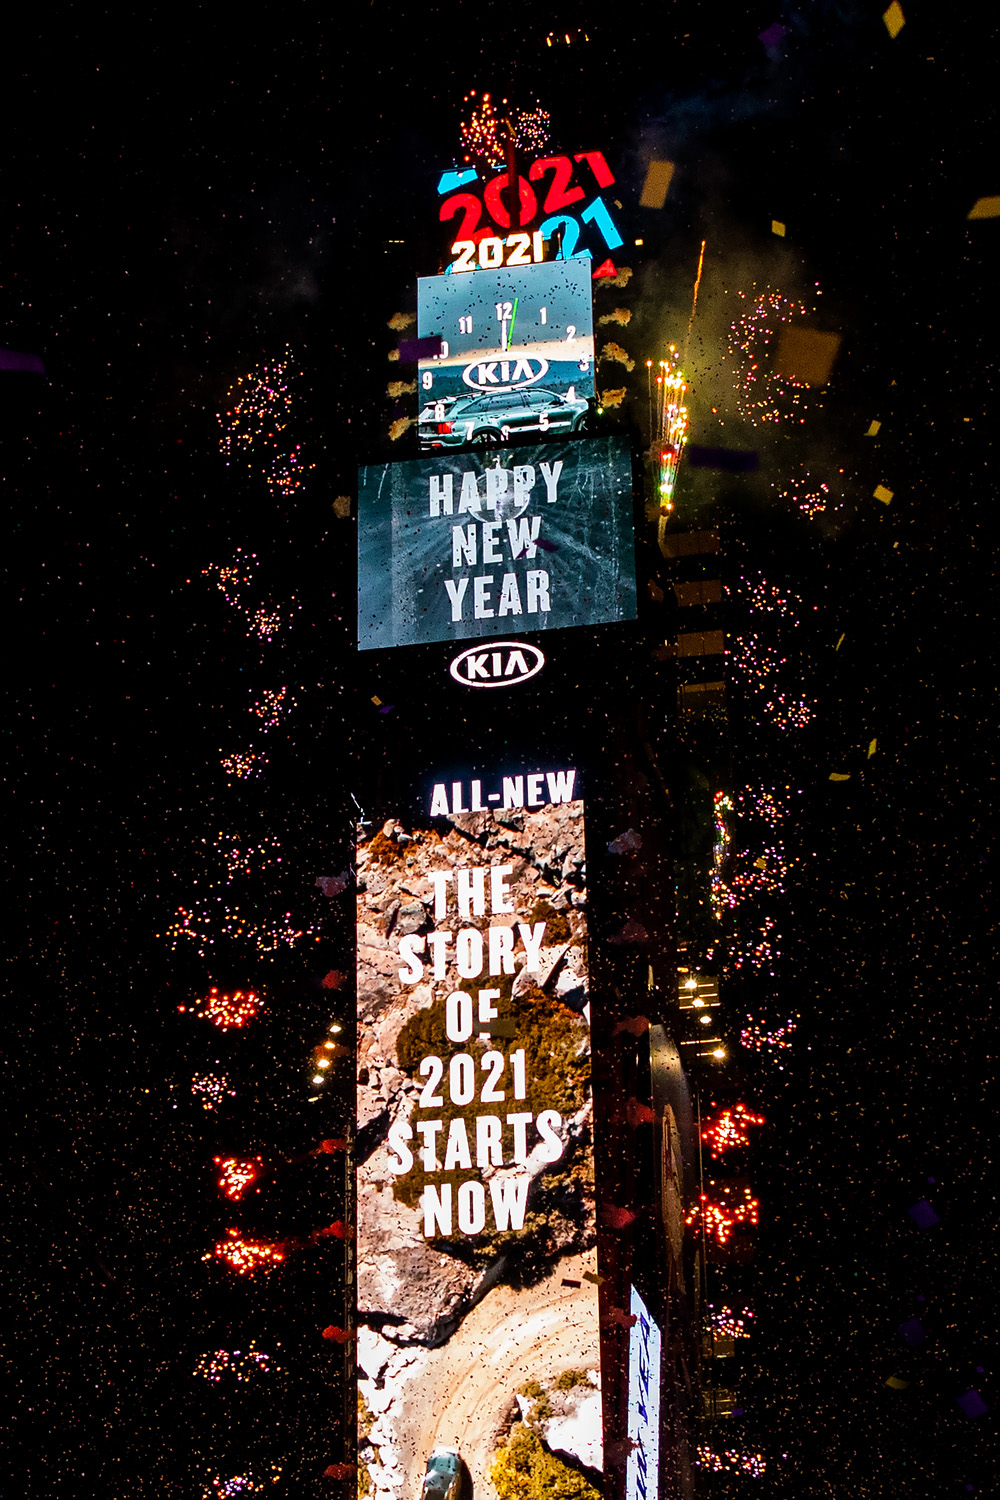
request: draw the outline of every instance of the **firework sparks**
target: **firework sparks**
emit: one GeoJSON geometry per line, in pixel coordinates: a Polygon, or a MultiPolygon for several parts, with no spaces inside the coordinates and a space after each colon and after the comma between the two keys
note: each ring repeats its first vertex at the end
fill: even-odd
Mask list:
{"type": "Polygon", "coordinates": [[[277,726],[282,712],[286,712],[294,705],[294,698],[290,695],[287,685],[277,689],[264,689],[257,701],[251,705],[251,713],[261,721],[262,728],[266,731],[277,726]]]}
{"type": "Polygon", "coordinates": [[[782,326],[788,326],[811,311],[805,304],[788,298],[779,292],[763,293],[751,299],[742,291],[738,296],[748,304],[746,311],[730,326],[729,352],[737,368],[735,386],[737,407],[742,417],[753,425],[786,421],[804,422],[810,386],[806,381],[782,374],[769,367],[766,362],[775,353],[782,326]]]}
{"type": "Polygon", "coordinates": [[[713,1198],[704,1192],[699,1195],[699,1202],[690,1209],[685,1218],[685,1224],[700,1232],[703,1224],[706,1234],[720,1247],[725,1247],[731,1238],[735,1228],[745,1225],[754,1226],[759,1222],[759,1202],[753,1198],[749,1187],[724,1184],[716,1184],[719,1197],[713,1198]]]}
{"type": "Polygon", "coordinates": [[[221,1191],[231,1200],[238,1200],[246,1189],[258,1178],[262,1164],[261,1157],[249,1159],[214,1157],[213,1161],[220,1169],[218,1184],[221,1191]]]}
{"type": "Polygon", "coordinates": [[[463,102],[471,107],[468,119],[459,123],[460,138],[466,162],[480,161],[497,171],[505,166],[508,139],[521,153],[538,154],[548,143],[551,120],[548,112],[538,106],[529,110],[512,109],[505,98],[497,111],[488,93],[483,94],[479,103],[475,103],[477,91],[471,91],[463,102]]]}
{"type": "Polygon", "coordinates": [[[751,1475],[757,1478],[765,1472],[766,1462],[763,1456],[757,1453],[742,1453],[736,1450],[726,1450],[721,1453],[717,1453],[706,1445],[701,1444],[697,1446],[697,1461],[699,1465],[713,1472],[751,1475]]]}
{"type": "Polygon", "coordinates": [[[661,511],[672,511],[679,465],[683,449],[688,440],[689,416],[684,397],[687,387],[683,373],[679,368],[677,350],[672,344],[665,359],[659,361],[659,372],[655,378],[655,405],[653,394],[652,361],[647,361],[650,389],[652,445],[651,452],[659,470],[658,491],[661,511]]]}
{"type": "Polygon", "coordinates": [[[705,1122],[702,1129],[702,1139],[709,1147],[713,1158],[720,1158],[725,1151],[744,1148],[749,1144],[749,1127],[764,1125],[764,1117],[755,1115],[742,1102],[733,1106],[722,1109],[719,1114],[705,1122]]]}
{"type": "Polygon", "coordinates": [[[230,908],[217,902],[195,902],[192,908],[179,907],[176,918],[161,936],[175,950],[183,944],[191,943],[202,958],[218,942],[241,940],[252,943],[261,954],[275,953],[283,946],[294,947],[301,941],[312,939],[319,941],[318,929],[307,926],[298,929],[287,912],[273,922],[255,922],[243,916],[238,907],[230,908]]]}
{"type": "Polygon", "coordinates": [[[226,775],[236,779],[244,779],[259,776],[268,758],[262,753],[254,751],[245,751],[223,755],[220,764],[226,775]]]}
{"type": "Polygon", "coordinates": [[[749,1337],[751,1332],[749,1325],[753,1317],[752,1311],[744,1307],[738,1315],[729,1305],[716,1309],[710,1308],[709,1321],[716,1337],[735,1339],[749,1337]]]}
{"type": "MultiPolygon", "coordinates": [[[[263,1003],[260,997],[252,991],[237,991],[229,993],[222,993],[213,987],[205,997],[199,999],[195,1002],[194,1013],[201,1018],[209,1020],[222,1030],[241,1028],[257,1017],[263,1009],[263,1003]]],[[[186,1007],[182,1006],[178,1008],[183,1012],[186,1007]]]]}
{"type": "Polygon", "coordinates": [[[203,1109],[207,1111],[213,1110],[227,1097],[235,1097],[235,1090],[231,1088],[228,1078],[219,1075],[203,1074],[192,1078],[191,1089],[192,1094],[201,1099],[203,1109]]]}
{"type": "Polygon", "coordinates": [[[203,1257],[204,1260],[217,1259],[222,1261],[239,1275],[249,1275],[256,1271],[271,1271],[284,1261],[285,1255],[282,1246],[268,1242],[243,1238],[237,1229],[229,1229],[226,1239],[216,1244],[212,1251],[203,1257]]]}
{"type": "Polygon", "coordinates": [[[763,1020],[756,1020],[751,1016],[747,1020],[740,1037],[741,1046],[749,1050],[759,1052],[789,1049],[792,1044],[791,1037],[796,1029],[796,1018],[789,1018],[781,1026],[775,1026],[763,1020]]]}
{"type": "Polygon", "coordinates": [[[255,1340],[251,1340],[246,1351],[218,1350],[201,1355],[192,1373],[212,1383],[218,1383],[225,1380],[243,1384],[275,1371],[281,1368],[273,1364],[272,1357],[257,1348],[255,1340]]]}

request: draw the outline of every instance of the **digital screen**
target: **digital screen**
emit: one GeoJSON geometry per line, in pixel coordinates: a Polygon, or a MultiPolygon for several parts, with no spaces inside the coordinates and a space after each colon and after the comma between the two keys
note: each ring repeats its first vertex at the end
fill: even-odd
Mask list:
{"type": "Polygon", "coordinates": [[[372,649],[439,641],[460,641],[631,619],[636,616],[631,461],[627,440],[616,435],[501,449],[440,454],[424,459],[368,466],[359,470],[359,649],[372,649]]]}
{"type": "Polygon", "coordinates": [[[540,432],[578,432],[584,429],[595,388],[592,295],[589,261],[577,260],[418,279],[418,337],[441,336],[441,355],[419,362],[419,394],[422,402],[417,437],[422,449],[446,449],[476,443],[497,443],[540,432]]]}
{"type": "Polygon", "coordinates": [[[636,1320],[629,1332],[628,1436],[632,1445],[627,1459],[625,1500],[658,1500],[661,1333],[635,1287],[631,1288],[630,1311],[636,1320]]]}
{"type": "Polygon", "coordinates": [[[615,217],[619,207],[611,191],[617,179],[600,150],[537,157],[512,186],[507,170],[464,168],[442,171],[438,182],[439,218],[444,227],[445,243],[452,257],[449,272],[471,271],[476,264],[525,264],[528,258],[538,260],[582,255],[602,263],[623,248],[623,236],[615,217]]]}
{"type": "Polygon", "coordinates": [[[584,807],[573,768],[507,768],[502,773],[428,785],[421,810],[382,821],[362,837],[357,850],[358,1056],[357,1117],[357,1231],[359,1458],[375,1493],[418,1497],[428,1474],[433,1495],[488,1494],[542,1446],[573,1483],[575,1467],[601,1474],[602,1438],[588,982],[584,807]]]}

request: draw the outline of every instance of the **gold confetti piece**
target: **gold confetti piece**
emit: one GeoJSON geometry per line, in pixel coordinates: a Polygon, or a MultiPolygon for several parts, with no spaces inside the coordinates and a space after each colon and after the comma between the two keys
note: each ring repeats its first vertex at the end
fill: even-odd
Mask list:
{"type": "Polygon", "coordinates": [[[881,424],[879,420],[873,420],[865,435],[869,437],[872,437],[878,434],[881,424]]]}
{"type": "Polygon", "coordinates": [[[786,225],[780,221],[772,220],[771,227],[772,234],[776,235],[780,237],[785,237],[786,233],[786,225]]]}
{"type": "Polygon", "coordinates": [[[760,869],[766,869],[766,858],[762,856],[754,861],[754,867],[760,869]]]}
{"type": "Polygon", "coordinates": [[[583,1280],[587,1281],[599,1286],[605,1279],[595,1272],[587,1272],[583,1273],[583,1280]]]}
{"type": "Polygon", "coordinates": [[[850,779],[850,773],[830,773],[829,778],[830,781],[838,782],[842,782],[850,779]]]}
{"type": "Polygon", "coordinates": [[[399,332],[404,330],[417,320],[414,314],[410,313],[398,312],[389,319],[387,325],[391,330],[399,332]]]}
{"type": "Polygon", "coordinates": [[[674,170],[674,164],[667,161],[652,160],[649,165],[639,202],[640,206],[656,209],[663,209],[674,170]]]}
{"type": "Polygon", "coordinates": [[[902,9],[897,0],[892,0],[892,2],[884,13],[882,18],[891,38],[895,38],[905,25],[905,18],[902,9]]]}
{"type": "Polygon", "coordinates": [[[872,496],[887,506],[893,499],[894,492],[883,485],[879,484],[875,489],[872,496]]]}
{"type": "Polygon", "coordinates": [[[839,650],[842,643],[845,637],[846,633],[842,633],[837,642],[834,650],[839,650]]]}
{"type": "Polygon", "coordinates": [[[399,350],[397,349],[390,350],[387,357],[390,362],[399,362],[399,350]]]}
{"type": "Polygon", "coordinates": [[[1000,195],[982,197],[978,198],[966,217],[970,220],[975,219],[986,219],[1000,216],[1000,195]]]}
{"type": "Polygon", "coordinates": [[[885,1383],[887,1387],[898,1390],[908,1389],[910,1382],[893,1375],[888,1378],[885,1383]]]}
{"type": "Polygon", "coordinates": [[[372,703],[376,706],[382,706],[382,700],[376,695],[372,695],[371,699],[372,703]]]}
{"type": "Polygon", "coordinates": [[[877,745],[877,739],[873,738],[870,742],[868,748],[868,758],[872,757],[876,751],[877,745]]]}
{"type": "Polygon", "coordinates": [[[827,383],[842,338],[838,334],[800,327],[788,326],[782,330],[772,368],[775,374],[810,385],[821,386],[827,383]]]}
{"type": "Polygon", "coordinates": [[[339,518],[349,518],[351,510],[351,499],[347,496],[337,496],[332,503],[334,514],[339,518]]]}

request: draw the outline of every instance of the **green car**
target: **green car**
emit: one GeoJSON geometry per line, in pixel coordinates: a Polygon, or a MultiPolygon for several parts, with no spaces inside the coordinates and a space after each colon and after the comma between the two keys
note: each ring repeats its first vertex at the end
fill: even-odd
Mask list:
{"type": "Polygon", "coordinates": [[[421,449],[452,448],[473,444],[495,444],[528,434],[581,432],[586,429],[589,407],[588,399],[576,397],[572,389],[565,396],[550,390],[528,388],[517,391],[478,394],[428,403],[419,415],[418,436],[421,449]]]}
{"type": "Polygon", "coordinates": [[[462,1484],[462,1462],[459,1454],[456,1450],[447,1448],[437,1448],[430,1454],[421,1490],[421,1500],[460,1500],[462,1484]]]}

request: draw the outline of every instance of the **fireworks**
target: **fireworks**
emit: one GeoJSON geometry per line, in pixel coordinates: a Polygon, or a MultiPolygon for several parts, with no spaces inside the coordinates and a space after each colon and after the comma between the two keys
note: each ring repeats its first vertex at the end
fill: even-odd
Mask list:
{"type": "MultiPolygon", "coordinates": [[[[795,607],[803,604],[801,597],[770,583],[761,576],[754,583],[745,577],[741,579],[741,588],[751,608],[757,612],[776,613],[786,617],[793,615],[795,607]]],[[[793,623],[797,625],[799,621],[793,618],[793,623]]]]}
{"type": "Polygon", "coordinates": [[[266,731],[277,726],[282,712],[293,707],[294,699],[290,697],[287,686],[283,686],[279,689],[264,689],[259,699],[251,705],[251,713],[261,721],[262,728],[266,731]]]}
{"type": "Polygon", "coordinates": [[[254,844],[245,843],[234,835],[219,833],[214,840],[215,846],[221,851],[225,865],[227,883],[231,883],[238,875],[250,874],[253,869],[263,867],[272,862],[281,863],[281,855],[274,853],[282,847],[277,839],[267,836],[260,843],[254,844]]]}
{"type": "Polygon", "coordinates": [[[248,633],[255,635],[262,640],[271,639],[281,627],[283,621],[279,610],[260,607],[250,613],[246,613],[248,633]]]}
{"type": "Polygon", "coordinates": [[[729,795],[720,791],[714,794],[713,803],[715,834],[713,845],[713,866],[711,874],[710,895],[713,912],[717,919],[721,918],[726,901],[727,888],[724,877],[725,864],[730,850],[731,837],[726,821],[726,813],[733,811],[733,802],[729,795]]]}
{"type": "Polygon", "coordinates": [[[237,548],[237,555],[233,563],[227,565],[214,564],[202,570],[202,576],[214,577],[216,586],[223,594],[228,605],[240,609],[239,591],[251,584],[253,576],[253,570],[257,565],[256,554],[243,555],[242,548],[237,548]]]}
{"type": "Polygon", "coordinates": [[[765,1472],[766,1462],[763,1456],[757,1453],[741,1453],[736,1450],[727,1450],[722,1453],[716,1453],[706,1445],[700,1443],[697,1447],[697,1463],[713,1472],[746,1474],[758,1477],[765,1472]]]}
{"type": "Polygon", "coordinates": [[[207,1486],[202,1492],[202,1500],[235,1500],[239,1497],[263,1494],[266,1490],[268,1483],[276,1483],[281,1476],[281,1468],[277,1465],[272,1465],[270,1475],[266,1478],[257,1477],[249,1473],[236,1475],[226,1479],[216,1475],[210,1477],[207,1486]]]}
{"type": "Polygon", "coordinates": [[[701,1132],[702,1140],[709,1145],[712,1157],[718,1159],[727,1150],[745,1148],[749,1143],[749,1127],[764,1125],[764,1117],[752,1114],[743,1103],[725,1108],[714,1118],[705,1123],[701,1132]]]}
{"type": "Polygon", "coordinates": [[[460,135],[465,161],[482,161],[491,168],[499,170],[505,166],[507,139],[520,151],[533,155],[543,150],[549,139],[550,115],[540,107],[529,110],[509,109],[506,98],[501,102],[500,113],[496,111],[488,93],[483,94],[478,107],[474,102],[477,93],[472,90],[463,102],[472,106],[468,120],[460,122],[460,135]]]}
{"type": "Polygon", "coordinates": [[[259,776],[263,767],[267,762],[267,758],[263,753],[254,751],[244,751],[222,756],[220,763],[226,775],[236,779],[244,779],[259,776]]]}
{"type": "Polygon", "coordinates": [[[747,309],[730,327],[729,353],[739,368],[735,384],[737,407],[742,417],[754,425],[792,421],[803,422],[809,384],[792,376],[786,376],[765,367],[765,359],[776,352],[781,325],[790,325],[811,311],[804,304],[790,299],[778,292],[761,294],[751,300],[743,291],[738,296],[749,303],[747,309]]]}
{"type": "Polygon", "coordinates": [[[774,790],[748,788],[738,796],[740,816],[748,818],[759,818],[775,827],[780,820],[788,816],[788,809],[781,806],[774,790]]]}
{"type": "Polygon", "coordinates": [[[278,454],[273,458],[265,479],[269,486],[276,489],[286,498],[303,487],[306,474],[315,468],[315,463],[305,463],[302,456],[302,444],[295,443],[287,454],[278,454]]]}
{"type": "Polygon", "coordinates": [[[749,1017],[741,1032],[740,1041],[741,1045],[749,1050],[760,1052],[772,1050],[783,1050],[791,1047],[791,1035],[796,1029],[796,1019],[788,1018],[782,1025],[770,1028],[767,1022],[749,1017]]]}
{"type": "Polygon", "coordinates": [[[650,402],[652,447],[651,452],[659,468],[658,491],[661,510],[672,511],[681,454],[688,439],[688,410],[683,401],[687,386],[682,372],[679,367],[677,349],[671,344],[666,359],[659,361],[659,373],[656,377],[656,396],[655,407],[653,400],[652,362],[647,360],[650,382],[650,402]]]}
{"type": "Polygon", "coordinates": [[[238,1200],[246,1188],[257,1179],[262,1162],[261,1158],[246,1159],[214,1157],[213,1161],[220,1169],[218,1184],[221,1191],[232,1200],[238,1200]]]}
{"type": "Polygon", "coordinates": [[[743,948],[735,953],[733,961],[737,970],[746,964],[753,969],[761,969],[781,955],[775,945],[778,935],[774,919],[767,915],[759,929],[759,936],[746,940],[743,948]]]}
{"type": "Polygon", "coordinates": [[[720,1247],[725,1247],[729,1241],[735,1228],[743,1225],[754,1226],[759,1222],[759,1202],[753,1198],[749,1187],[723,1184],[717,1184],[717,1190],[721,1196],[716,1199],[703,1192],[699,1197],[699,1202],[692,1207],[685,1216],[685,1225],[694,1226],[699,1232],[704,1225],[705,1234],[720,1247]]]}
{"type": "Polygon", "coordinates": [[[218,1027],[225,1030],[242,1027],[255,1018],[263,1008],[261,998],[251,991],[224,993],[213,987],[207,996],[195,1002],[195,1013],[200,1017],[209,1020],[218,1027]]]}
{"type": "Polygon", "coordinates": [[[246,1351],[219,1350],[202,1355],[194,1369],[193,1374],[212,1383],[229,1380],[239,1383],[246,1383],[276,1370],[278,1366],[273,1366],[271,1356],[258,1349],[255,1341],[251,1340],[246,1351]]]}
{"type": "Polygon", "coordinates": [[[710,1308],[710,1325],[716,1337],[733,1339],[749,1337],[751,1331],[748,1325],[754,1314],[748,1309],[743,1308],[738,1315],[727,1305],[715,1310],[710,1308]]]}
{"type": "Polygon", "coordinates": [[[208,1260],[214,1258],[224,1261],[238,1275],[247,1275],[259,1270],[269,1272],[284,1261],[284,1251],[280,1246],[264,1241],[245,1239],[237,1229],[229,1229],[227,1239],[216,1244],[212,1251],[202,1259],[208,1260]]]}
{"type": "Polygon", "coordinates": [[[284,946],[293,947],[303,940],[319,940],[318,930],[308,926],[300,928],[294,925],[289,912],[271,922],[254,922],[243,916],[238,907],[229,908],[218,901],[195,902],[192,908],[179,907],[176,918],[161,935],[175,951],[183,943],[191,943],[202,958],[218,942],[229,940],[244,940],[254,945],[259,953],[274,953],[284,946]]]}
{"type": "Polygon", "coordinates": [[[747,685],[755,699],[755,705],[761,719],[770,721],[773,726],[783,731],[804,728],[813,717],[814,707],[804,698],[777,691],[772,680],[786,664],[786,659],[777,649],[763,644],[753,632],[733,639],[729,653],[730,660],[734,668],[745,676],[747,685]]]}
{"type": "Polygon", "coordinates": [[[287,426],[293,398],[289,385],[290,360],[286,349],[285,358],[260,366],[238,378],[228,395],[232,404],[228,411],[217,413],[222,430],[218,445],[227,466],[242,462],[249,468],[256,457],[264,458],[263,449],[271,449],[264,468],[263,476],[268,486],[287,498],[302,487],[305,475],[316,465],[304,462],[301,444],[287,445],[279,439],[287,426]]]}
{"type": "Polygon", "coordinates": [[[235,1097],[235,1090],[231,1087],[227,1077],[210,1074],[197,1075],[192,1079],[191,1088],[192,1094],[201,1099],[203,1109],[207,1111],[213,1110],[227,1097],[235,1097]]]}
{"type": "Polygon", "coordinates": [[[256,554],[243,554],[242,549],[238,548],[233,562],[228,564],[213,564],[202,570],[202,576],[213,578],[218,589],[222,592],[227,604],[243,616],[248,634],[262,640],[272,639],[284,622],[281,611],[273,605],[252,606],[243,600],[241,593],[253,583],[253,571],[257,565],[256,554]]]}

